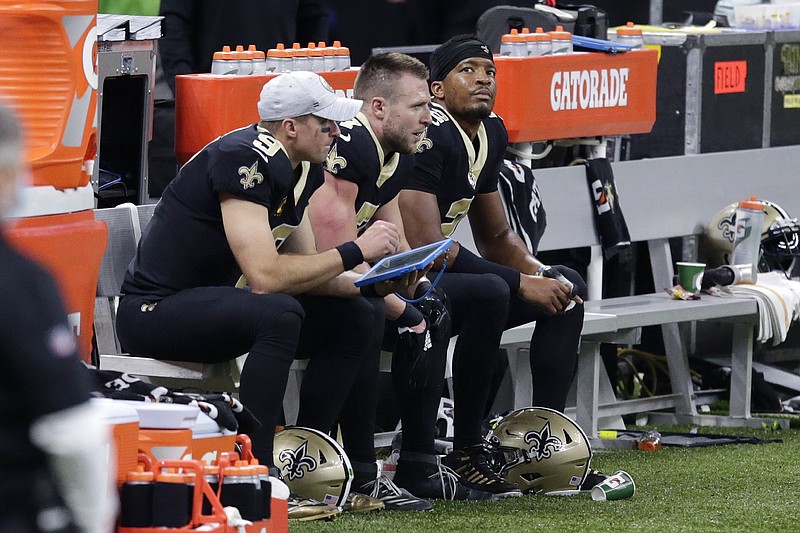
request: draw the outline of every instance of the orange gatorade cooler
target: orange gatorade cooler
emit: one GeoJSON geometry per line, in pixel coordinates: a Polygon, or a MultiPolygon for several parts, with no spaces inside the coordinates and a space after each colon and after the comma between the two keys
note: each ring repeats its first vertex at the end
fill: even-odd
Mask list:
{"type": "Polygon", "coordinates": [[[200,461],[205,464],[210,464],[218,460],[220,452],[231,452],[235,451],[236,436],[235,433],[222,429],[216,422],[203,412],[199,413],[196,423],[191,427],[192,435],[192,441],[191,445],[192,453],[192,458],[200,461]]]}
{"type": "Polygon", "coordinates": [[[140,428],[139,433],[139,448],[150,456],[155,460],[179,460],[191,456],[192,433],[190,429],[152,429],[140,428]]]}
{"type": "Polygon", "coordinates": [[[94,315],[94,299],[100,263],[107,241],[107,230],[104,224],[94,221],[90,210],[94,205],[90,180],[97,148],[96,131],[97,112],[96,31],[97,2],[85,0],[44,1],[0,0],[0,98],[19,115],[25,134],[25,158],[32,170],[32,185],[21,192],[25,209],[13,216],[25,217],[9,233],[10,240],[22,251],[45,265],[55,277],[65,301],[70,322],[76,334],[82,358],[90,363],[94,315]]]}
{"type": "Polygon", "coordinates": [[[109,457],[109,463],[115,466],[118,486],[125,482],[127,474],[136,469],[138,453],[139,418],[135,409],[121,401],[104,398],[94,398],[89,401],[101,410],[105,421],[111,426],[116,457],[109,457]]]}
{"type": "Polygon", "coordinates": [[[54,276],[65,302],[69,321],[76,335],[82,359],[88,363],[91,358],[95,297],[100,265],[106,247],[108,232],[104,222],[96,221],[91,210],[19,219],[7,234],[10,242],[21,251],[40,263],[54,276]]]}
{"type": "Polygon", "coordinates": [[[0,93],[19,114],[27,133],[27,153],[33,169],[33,186],[52,186],[57,189],[74,188],[88,184],[96,152],[97,86],[96,57],[97,53],[96,24],[97,2],[84,0],[40,1],[0,0],[0,93]]]}
{"type": "Polygon", "coordinates": [[[139,434],[138,445],[140,450],[151,457],[156,462],[162,460],[178,460],[191,457],[192,449],[192,428],[200,411],[199,407],[178,404],[116,400],[126,403],[137,411],[139,418],[139,434]]]}

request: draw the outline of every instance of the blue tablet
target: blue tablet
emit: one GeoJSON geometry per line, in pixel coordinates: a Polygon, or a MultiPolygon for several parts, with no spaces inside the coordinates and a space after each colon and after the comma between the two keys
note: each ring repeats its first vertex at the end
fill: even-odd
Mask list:
{"type": "Polygon", "coordinates": [[[432,262],[439,256],[447,251],[454,241],[450,238],[430,244],[418,248],[383,258],[354,283],[358,287],[398,277],[414,270],[420,270],[432,262]]]}

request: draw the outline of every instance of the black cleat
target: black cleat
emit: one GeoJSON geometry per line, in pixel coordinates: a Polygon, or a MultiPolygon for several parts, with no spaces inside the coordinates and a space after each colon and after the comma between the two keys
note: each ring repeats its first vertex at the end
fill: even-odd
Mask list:
{"type": "Polygon", "coordinates": [[[468,488],[479,491],[488,492],[499,498],[512,497],[518,497],[523,494],[518,487],[505,481],[490,468],[482,445],[475,445],[462,450],[455,450],[442,459],[443,464],[451,469],[460,477],[461,483],[468,488]]]}

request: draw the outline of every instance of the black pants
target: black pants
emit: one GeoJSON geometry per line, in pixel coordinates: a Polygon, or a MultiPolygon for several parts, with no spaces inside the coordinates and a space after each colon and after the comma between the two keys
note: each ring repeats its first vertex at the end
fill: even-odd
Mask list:
{"type": "Polygon", "coordinates": [[[382,298],[343,298],[303,295],[297,297],[307,314],[301,331],[298,357],[310,359],[304,375],[300,393],[300,405],[297,424],[330,434],[338,420],[341,427],[344,447],[351,461],[370,463],[375,461],[374,441],[375,421],[378,398],[378,380],[380,368],[380,355],[384,324],[384,303],[382,298]]]}
{"type": "Polygon", "coordinates": [[[154,308],[143,304],[154,301],[145,297],[127,295],[122,298],[118,311],[117,332],[122,346],[132,354],[160,359],[209,363],[228,361],[249,352],[241,377],[240,400],[262,423],[262,428],[251,435],[255,455],[263,464],[272,465],[272,452],[274,429],[280,416],[289,370],[295,355],[304,311],[296,299],[284,294],[258,294],[230,287],[205,287],[185,290],[160,300],[154,308]]]}
{"type": "MultiPolygon", "coordinates": [[[[498,348],[503,331],[512,327],[534,321],[538,322],[530,344],[533,387],[532,405],[547,407],[562,411],[577,367],[578,344],[583,323],[584,306],[577,306],[564,315],[548,316],[538,307],[510,294],[509,286],[499,277],[493,274],[466,274],[445,272],[439,283],[446,294],[452,321],[452,335],[458,335],[453,360],[454,402],[456,407],[454,448],[459,449],[482,442],[481,426],[491,394],[493,373],[501,363],[498,348]]],[[[397,389],[403,415],[404,450],[430,453],[427,446],[421,445],[431,437],[420,438],[416,435],[407,435],[409,430],[425,431],[434,424],[439,397],[425,397],[441,394],[441,388],[429,387],[425,395],[400,385],[397,389]],[[413,443],[420,449],[407,449],[406,442],[413,443]],[[407,424],[407,418],[420,417],[415,423],[407,424]]],[[[556,266],[575,285],[580,296],[586,297],[586,284],[576,272],[566,267],[556,266]]],[[[444,362],[430,365],[431,381],[437,378],[441,384],[444,362]]],[[[435,351],[441,359],[446,357],[446,352],[435,351]]],[[[393,365],[402,365],[403,361],[399,359],[393,365]]]]}

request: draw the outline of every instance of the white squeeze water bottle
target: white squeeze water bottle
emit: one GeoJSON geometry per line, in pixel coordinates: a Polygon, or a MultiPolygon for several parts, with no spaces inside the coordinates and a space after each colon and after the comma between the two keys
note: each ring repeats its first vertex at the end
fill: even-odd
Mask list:
{"type": "Polygon", "coordinates": [[[557,24],[555,32],[554,30],[547,33],[551,36],[552,55],[563,54],[568,54],[573,52],[572,35],[571,33],[564,30],[563,26],[557,24]]]}
{"type": "Polygon", "coordinates": [[[350,52],[348,47],[344,47],[339,40],[334,40],[332,47],[334,50],[334,54],[336,58],[336,66],[335,70],[344,71],[351,69],[351,61],[350,52]]]}
{"type": "Polygon", "coordinates": [[[255,44],[248,45],[248,53],[250,53],[252,58],[252,63],[253,67],[252,72],[253,75],[263,75],[267,73],[266,66],[266,56],[264,51],[257,50],[255,44]]]}
{"type": "Polygon", "coordinates": [[[237,75],[239,68],[239,62],[238,53],[231,51],[230,46],[227,45],[223,47],[222,51],[218,51],[213,54],[211,73],[213,74],[230,75],[237,75]]]}
{"type": "Polygon", "coordinates": [[[317,43],[317,48],[323,50],[323,63],[324,71],[328,72],[336,70],[336,59],[335,50],[331,47],[327,46],[325,42],[321,41],[317,43]]]}
{"type": "Polygon", "coordinates": [[[283,43],[278,43],[275,48],[268,50],[267,54],[266,69],[266,73],[273,73],[278,74],[292,71],[293,66],[292,64],[293,60],[291,54],[291,50],[286,50],[283,43]]]}
{"type": "Polygon", "coordinates": [[[552,54],[551,36],[547,33],[544,32],[542,27],[537,27],[534,33],[530,33],[528,44],[528,57],[534,57],[543,56],[552,54]]]}
{"type": "Polygon", "coordinates": [[[309,58],[309,66],[308,70],[319,73],[325,71],[324,60],[324,52],[321,48],[317,48],[316,43],[312,42],[309,42],[307,47],[309,58]]]}
{"type": "Polygon", "coordinates": [[[616,37],[614,40],[619,43],[629,45],[633,47],[633,49],[644,49],[644,42],[641,28],[637,28],[634,23],[629,21],[626,26],[618,28],[616,31],[616,37]]]}
{"type": "Polygon", "coordinates": [[[749,201],[740,201],[736,210],[735,222],[736,226],[736,231],[731,258],[731,265],[742,265],[751,264],[755,266],[752,270],[756,271],[759,260],[762,228],[764,217],[764,205],[752,195],[749,201]]]}
{"type": "Polygon", "coordinates": [[[508,34],[504,34],[501,39],[501,43],[500,52],[501,56],[510,57],[527,57],[527,46],[525,38],[516,28],[512,28],[508,34]]]}
{"type": "Polygon", "coordinates": [[[251,75],[253,72],[253,58],[251,52],[245,51],[243,45],[237,45],[235,51],[238,57],[239,67],[237,75],[251,75]]]}
{"type": "Polygon", "coordinates": [[[292,69],[294,71],[310,71],[310,59],[307,48],[302,48],[299,43],[295,42],[292,46],[293,53],[292,51],[293,64],[292,69]]]}

